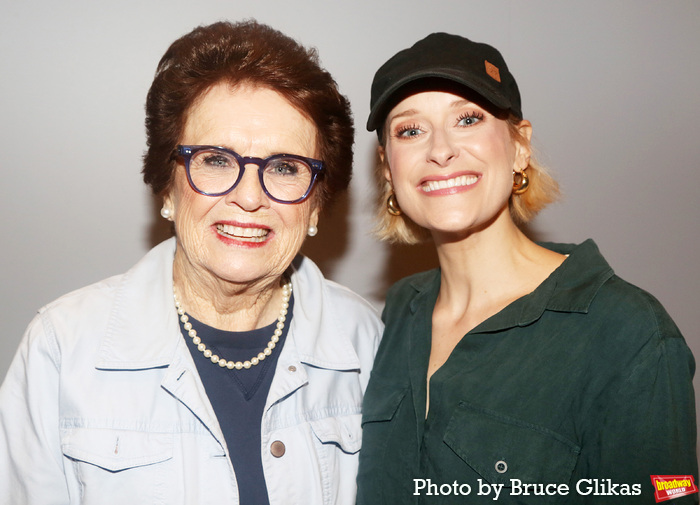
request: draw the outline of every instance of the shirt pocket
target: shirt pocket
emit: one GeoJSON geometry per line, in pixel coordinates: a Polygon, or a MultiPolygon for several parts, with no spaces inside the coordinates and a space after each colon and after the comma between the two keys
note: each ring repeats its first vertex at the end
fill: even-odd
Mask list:
{"type": "Polygon", "coordinates": [[[502,484],[506,487],[511,487],[511,479],[518,479],[524,484],[569,484],[581,450],[579,446],[557,433],[541,426],[533,424],[464,402],[460,402],[448,424],[443,440],[457,455],[486,481],[493,484],[502,484]]]}
{"type": "Polygon", "coordinates": [[[332,445],[336,447],[346,454],[355,454],[360,450],[361,444],[361,415],[358,414],[324,418],[310,421],[310,427],[315,436],[322,445],[332,445]]]}
{"type": "Polygon", "coordinates": [[[158,433],[126,430],[81,428],[66,428],[61,432],[61,445],[64,456],[69,459],[82,493],[82,503],[119,504],[150,504],[167,502],[169,486],[168,477],[173,472],[170,463],[173,457],[173,435],[168,433],[158,433]]]}
{"type": "Polygon", "coordinates": [[[369,423],[391,421],[395,415],[399,407],[408,391],[407,387],[385,382],[380,379],[374,379],[374,381],[370,381],[364,399],[363,405],[362,424],[369,423]]]}
{"type": "Polygon", "coordinates": [[[360,464],[358,474],[358,504],[389,503],[398,503],[397,496],[410,496],[412,492],[413,479],[416,475],[418,442],[415,436],[415,417],[409,389],[406,385],[384,380],[374,375],[369,384],[363,405],[362,427],[363,433],[362,448],[359,455],[360,464]]]}

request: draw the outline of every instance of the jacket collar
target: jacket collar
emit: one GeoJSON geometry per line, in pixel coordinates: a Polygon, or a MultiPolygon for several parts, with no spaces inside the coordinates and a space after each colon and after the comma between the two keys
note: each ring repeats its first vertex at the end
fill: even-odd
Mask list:
{"type": "Polygon", "coordinates": [[[355,295],[346,288],[325,279],[316,265],[306,257],[298,255],[293,262],[291,278],[295,294],[294,311],[289,334],[287,338],[292,340],[297,351],[299,360],[315,367],[339,370],[360,370],[360,361],[352,342],[352,325],[344,324],[349,320],[348,308],[343,302],[350,302],[355,295]]]}
{"type": "MultiPolygon", "coordinates": [[[[123,276],[117,290],[96,362],[96,368],[108,370],[133,370],[166,367],[172,363],[181,334],[172,298],[173,287],[172,272],[176,243],[175,237],[158,245],[123,276]]],[[[290,329],[284,349],[296,355],[300,361],[317,367],[341,370],[360,369],[360,362],[351,340],[350,329],[341,323],[349,317],[344,312],[342,294],[350,292],[324,279],[318,267],[308,258],[299,255],[292,264],[292,278],[295,300],[290,329]],[[334,296],[329,296],[329,286],[335,286],[334,296]]]]}
{"type": "Polygon", "coordinates": [[[121,370],[145,369],[168,366],[172,360],[180,333],[177,316],[172,299],[173,295],[172,269],[176,244],[175,238],[170,238],[154,248],[123,276],[117,290],[109,317],[106,332],[103,337],[96,364],[98,369],[121,370]]]}
{"type": "MultiPolygon", "coordinates": [[[[506,307],[499,313],[480,324],[473,332],[486,332],[497,331],[510,327],[528,325],[538,320],[546,310],[561,312],[570,312],[587,313],[592,302],[601,286],[615,273],[602,256],[593,240],[589,239],[579,245],[569,244],[541,243],[542,246],[561,254],[570,255],[546,280],[531,293],[517,300],[506,307]]],[[[411,310],[415,313],[428,300],[432,300],[430,307],[431,311],[437,297],[440,281],[439,269],[417,275],[410,283],[416,293],[410,303],[411,310]]]]}

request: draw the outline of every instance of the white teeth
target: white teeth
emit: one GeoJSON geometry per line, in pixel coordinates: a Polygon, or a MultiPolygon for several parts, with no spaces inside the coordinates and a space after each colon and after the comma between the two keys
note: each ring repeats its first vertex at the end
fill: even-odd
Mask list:
{"type": "Polygon", "coordinates": [[[233,225],[217,224],[217,231],[221,234],[248,241],[256,242],[260,242],[264,241],[269,231],[269,230],[261,228],[243,227],[231,226],[233,225]]]}
{"type": "Polygon", "coordinates": [[[429,192],[441,189],[445,189],[455,187],[472,185],[478,181],[478,177],[474,175],[464,175],[458,177],[445,180],[433,181],[429,181],[423,184],[421,188],[424,192],[429,192]]]}

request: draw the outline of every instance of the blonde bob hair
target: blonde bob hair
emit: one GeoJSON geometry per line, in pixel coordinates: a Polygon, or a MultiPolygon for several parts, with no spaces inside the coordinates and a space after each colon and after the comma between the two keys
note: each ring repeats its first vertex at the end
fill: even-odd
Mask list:
{"type": "MultiPolygon", "coordinates": [[[[417,224],[403,213],[397,216],[390,214],[387,210],[387,202],[393,191],[391,184],[385,179],[386,161],[377,160],[375,173],[380,189],[377,205],[377,221],[374,231],[376,236],[380,239],[391,243],[410,244],[415,244],[427,241],[430,237],[429,231],[417,224]]],[[[540,165],[532,155],[529,164],[525,169],[529,180],[528,190],[520,194],[512,194],[509,200],[509,208],[512,219],[518,225],[526,224],[540,211],[549,204],[557,200],[559,196],[559,185],[544,166],[540,165]]],[[[528,139],[521,134],[518,128],[521,120],[512,115],[506,119],[511,137],[515,141],[529,143],[528,139]]],[[[381,144],[385,146],[385,137],[383,133],[379,135],[381,144]]]]}

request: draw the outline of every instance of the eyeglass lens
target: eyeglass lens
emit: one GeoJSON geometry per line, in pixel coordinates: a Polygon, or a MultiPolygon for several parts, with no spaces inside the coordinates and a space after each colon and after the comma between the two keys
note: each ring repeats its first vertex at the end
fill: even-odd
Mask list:
{"type": "MultiPolygon", "coordinates": [[[[200,150],[192,155],[189,166],[190,176],[193,184],[198,191],[211,194],[227,192],[235,183],[239,176],[241,168],[236,157],[224,151],[213,149],[200,150]]],[[[280,157],[268,160],[264,167],[262,180],[264,189],[273,198],[284,201],[294,201],[304,196],[310,186],[313,176],[310,166],[303,161],[292,157],[280,157]]]]}

